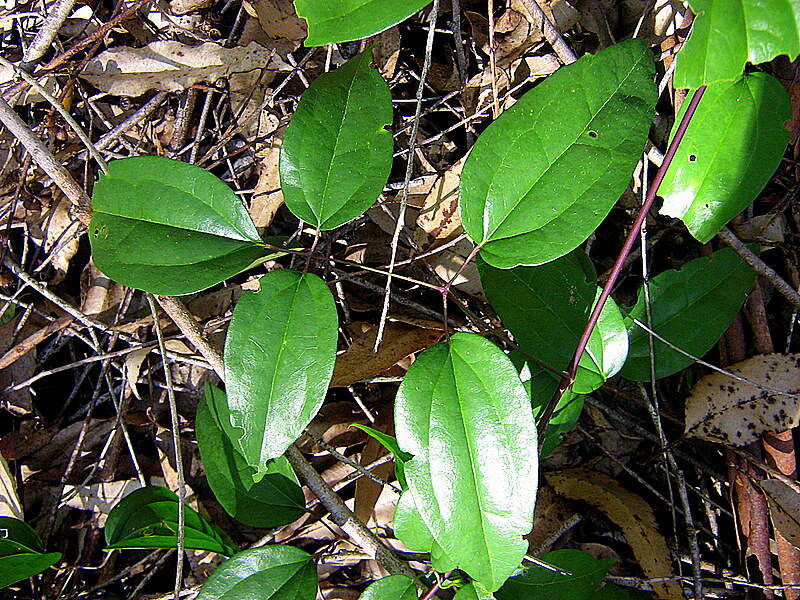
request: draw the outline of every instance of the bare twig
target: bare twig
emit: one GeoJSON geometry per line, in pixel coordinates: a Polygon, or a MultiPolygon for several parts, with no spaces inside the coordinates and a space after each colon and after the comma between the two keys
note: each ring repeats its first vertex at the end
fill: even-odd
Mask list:
{"type": "Polygon", "coordinates": [[[223,359],[219,352],[206,339],[198,322],[178,298],[164,296],[156,296],[156,300],[180,330],[207,361],[220,378],[224,380],[225,375],[223,359]]]}
{"type": "Polygon", "coordinates": [[[557,28],[548,18],[540,6],[540,0],[523,0],[523,4],[541,27],[546,38],[561,61],[566,65],[573,63],[577,61],[577,57],[565,40],[557,28]]]}
{"type": "Polygon", "coordinates": [[[69,15],[77,0],[55,0],[57,1],[47,7],[47,15],[42,25],[33,40],[24,53],[21,66],[25,71],[29,71],[34,65],[46,52],[54,40],[60,28],[69,15]]]}

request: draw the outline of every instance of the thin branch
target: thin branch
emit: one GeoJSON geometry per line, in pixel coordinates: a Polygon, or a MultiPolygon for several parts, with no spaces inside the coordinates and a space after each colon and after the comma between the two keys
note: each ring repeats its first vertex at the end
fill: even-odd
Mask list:
{"type": "Polygon", "coordinates": [[[29,71],[40,58],[42,58],[54,40],[59,30],[71,12],[77,0],[58,0],[46,8],[47,14],[44,22],[36,34],[33,40],[24,53],[22,61],[22,69],[29,71]]]}
{"type": "Polygon", "coordinates": [[[567,65],[577,61],[577,57],[565,40],[557,28],[549,19],[544,12],[540,5],[540,0],[523,0],[523,4],[527,8],[531,15],[540,25],[547,40],[563,64],[567,65]]]}
{"type": "Polygon", "coordinates": [[[156,299],[162,308],[169,316],[180,330],[207,361],[220,378],[224,380],[225,375],[223,359],[219,352],[206,339],[198,322],[178,298],[164,296],[156,296],[156,299]]]}

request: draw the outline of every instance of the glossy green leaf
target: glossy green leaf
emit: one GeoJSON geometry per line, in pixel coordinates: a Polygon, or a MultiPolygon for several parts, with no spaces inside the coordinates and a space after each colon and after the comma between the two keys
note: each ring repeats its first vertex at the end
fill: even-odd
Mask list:
{"type": "Polygon", "coordinates": [[[402,451],[395,437],[361,424],[353,424],[353,426],[363,431],[379,442],[385,449],[393,454],[395,466],[395,471],[397,478],[402,490],[407,490],[408,488],[405,476],[405,463],[412,457],[407,453],[402,451]]]}
{"type": "MultiPolygon", "coordinates": [[[[680,270],[667,270],[650,280],[652,329],[674,345],[695,356],[702,356],[714,346],[742,306],[755,281],[755,272],[731,249],[725,248],[709,256],[688,261],[680,270]]],[[[649,333],[630,322],[630,350],[628,359],[621,372],[624,377],[639,381],[650,381],[650,360],[649,333]]],[[[654,340],[656,378],[662,378],[680,371],[693,363],[691,359],[670,348],[658,340],[654,340]]],[[[644,290],[640,289],[637,303],[628,316],[647,324],[644,290]]]]}
{"type": "MultiPolygon", "coordinates": [[[[789,140],[789,133],[783,124],[792,117],[787,91],[775,78],[765,73],[755,73],[730,82],[723,82],[709,86],[687,130],[684,138],[659,190],[664,200],[660,213],[682,219],[693,236],[703,243],[710,241],[725,224],[753,202],[777,169],[789,140]]],[[[675,123],[680,121],[688,103],[684,103],[675,123]]]]}
{"type": "MultiPolygon", "coordinates": [[[[553,368],[563,371],[568,367],[591,312],[598,292],[594,268],[584,252],[580,249],[549,263],[535,267],[518,267],[511,269],[497,269],[479,259],[478,266],[482,284],[487,297],[505,325],[510,329],[522,350],[553,368]]],[[[628,345],[626,329],[618,308],[613,300],[609,298],[580,363],[577,377],[572,389],[577,393],[588,393],[596,389],[620,370],[625,361],[628,345]]]]}
{"type": "Polygon", "coordinates": [[[593,600],[601,586],[605,576],[616,560],[598,560],[584,552],[568,549],[551,552],[541,557],[542,561],[570,574],[569,575],[537,565],[527,568],[523,574],[511,578],[495,594],[497,600],[537,600],[541,598],[568,598],[572,600],[593,600]]]}
{"type": "Polygon", "coordinates": [[[416,508],[412,494],[408,491],[404,491],[398,499],[395,509],[393,524],[396,537],[409,549],[416,552],[430,552],[434,543],[433,537],[425,524],[416,508]]]}
{"type": "Polygon", "coordinates": [[[34,576],[42,572],[60,560],[62,555],[58,552],[46,553],[40,538],[33,528],[23,521],[12,517],[2,516],[0,520],[0,589],[12,584],[34,576]]]}
{"type": "Polygon", "coordinates": [[[315,600],[317,589],[317,576],[316,567],[310,555],[302,550],[291,546],[279,545],[268,545],[240,552],[224,563],[214,571],[200,590],[197,600],[315,600]]]}
{"type": "Polygon", "coordinates": [[[690,0],[690,4],[696,15],[691,35],[678,55],[674,80],[675,86],[682,88],[695,88],[714,82],[737,79],[743,73],[747,62],[755,64],[769,61],[783,53],[793,58],[800,54],[800,4],[795,0],[690,0]]]}
{"type": "Polygon", "coordinates": [[[410,578],[404,575],[390,575],[379,580],[369,585],[363,593],[359,596],[359,600],[418,600],[415,582],[410,578]]]}
{"type": "Polygon", "coordinates": [[[296,13],[308,22],[308,36],[305,42],[305,46],[320,46],[332,43],[338,43],[362,39],[380,32],[404,20],[428,4],[432,0],[394,0],[387,2],[380,0],[338,0],[334,2],[327,0],[295,0],[296,13]]]}
{"type": "Polygon", "coordinates": [[[509,358],[491,342],[475,334],[455,333],[448,342],[435,345],[419,355],[400,385],[395,403],[395,428],[400,447],[414,456],[406,465],[406,476],[415,504],[425,524],[446,555],[473,578],[479,580],[490,590],[497,589],[519,565],[528,547],[521,537],[530,531],[537,487],[538,458],[535,427],[528,397],[509,358]]]}
{"type": "Polygon", "coordinates": [[[474,145],[463,169],[460,191],[460,211],[465,230],[475,242],[482,245],[481,256],[491,265],[501,268],[545,263],[564,255],[577,247],[596,229],[628,186],[633,168],[641,157],[653,116],[657,93],[654,81],[654,64],[651,52],[641,40],[632,40],[615,45],[560,69],[526,94],[487,128],[474,145]]]}
{"type": "Polygon", "coordinates": [[[334,71],[319,76],[303,94],[284,137],[280,157],[280,178],[286,206],[298,217],[313,226],[325,230],[332,229],[359,216],[375,203],[386,183],[392,166],[393,148],[392,134],[384,127],[392,123],[392,107],[390,89],[379,72],[371,68],[372,50],[367,49],[334,71]]]}
{"type": "MultiPolygon", "coordinates": [[[[149,486],[136,490],[125,497],[113,507],[108,516],[104,533],[108,549],[177,548],[178,515],[178,498],[175,493],[165,488],[156,486],[149,486]]],[[[235,551],[226,540],[226,536],[189,506],[185,506],[185,547],[189,549],[208,550],[228,556],[232,555],[235,551]]]]}
{"type": "Polygon", "coordinates": [[[267,464],[266,474],[256,483],[253,479],[253,470],[228,437],[222,422],[230,424],[226,396],[222,391],[207,384],[204,396],[198,405],[196,417],[196,435],[204,469],[210,486],[220,504],[235,519],[245,524],[256,527],[275,527],[293,522],[305,512],[305,499],[294,472],[287,460],[283,457],[272,459],[267,464]]]}
{"type": "Polygon", "coordinates": [[[260,280],[260,291],[244,293],[234,310],[226,341],[224,357],[231,429],[227,435],[233,440],[238,440],[239,448],[248,464],[256,470],[254,477],[258,479],[267,472],[267,461],[282,456],[288,446],[294,442],[318,411],[324,399],[332,376],[336,354],[338,319],[333,297],[325,283],[316,275],[288,270],[271,271],[260,280]]]}
{"type": "Polygon", "coordinates": [[[109,172],[96,182],[92,198],[93,215],[89,230],[94,262],[108,277],[127,286],[162,295],[183,295],[208,288],[250,267],[265,255],[258,233],[241,201],[226,184],[202,168],[175,160],[158,157],[133,157],[109,162],[109,172]]]}

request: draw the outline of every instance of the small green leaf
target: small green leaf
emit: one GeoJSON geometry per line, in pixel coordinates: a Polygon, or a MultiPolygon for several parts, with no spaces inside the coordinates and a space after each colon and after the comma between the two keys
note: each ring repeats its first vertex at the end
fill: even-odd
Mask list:
{"type": "Polygon", "coordinates": [[[361,215],[374,204],[384,188],[392,167],[393,137],[385,127],[392,123],[392,106],[389,88],[382,76],[370,66],[373,51],[367,49],[334,71],[319,76],[303,94],[283,140],[280,157],[280,178],[286,206],[298,217],[313,226],[325,230],[332,229],[361,215]]]}
{"type": "Polygon", "coordinates": [[[61,553],[46,553],[43,545],[37,533],[25,522],[12,517],[2,516],[0,520],[0,589],[38,574],[50,567],[61,559],[61,553]]]}
{"type": "Polygon", "coordinates": [[[737,79],[743,73],[747,61],[756,64],[769,61],[783,53],[794,59],[800,52],[800,4],[795,0],[690,0],[690,4],[696,15],[691,35],[678,55],[674,80],[675,86],[679,88],[695,88],[715,82],[737,79]]]}
{"type": "Polygon", "coordinates": [[[256,470],[254,477],[258,479],[267,472],[266,461],[282,456],[316,414],[324,400],[334,367],[338,330],[338,319],[333,297],[325,283],[316,275],[288,270],[271,271],[260,280],[260,291],[244,293],[234,310],[226,341],[224,356],[231,428],[227,433],[230,439],[236,441],[247,463],[256,470]]]}
{"type": "MultiPolygon", "coordinates": [[[[487,297],[505,325],[510,329],[521,349],[553,368],[563,371],[568,367],[599,293],[593,266],[584,252],[580,249],[549,263],[535,267],[517,267],[513,269],[497,269],[478,259],[479,274],[487,297]]],[[[576,380],[571,389],[577,393],[588,393],[596,389],[620,370],[626,358],[628,346],[626,329],[617,305],[609,297],[580,363],[576,380]]]]}
{"type": "Polygon", "coordinates": [[[562,68],[526,94],[486,129],[476,142],[463,168],[460,203],[461,217],[466,231],[475,243],[482,245],[481,256],[491,265],[501,268],[543,264],[566,254],[577,247],[596,229],[628,186],[632,172],[643,150],[654,113],[657,93],[654,81],[654,64],[651,52],[641,40],[631,40],[583,57],[573,64],[562,68]]]}
{"type": "Polygon", "coordinates": [[[493,591],[519,566],[528,547],[521,537],[530,531],[537,487],[537,456],[536,431],[528,397],[509,358],[491,342],[475,334],[455,333],[449,342],[435,345],[419,355],[400,385],[395,403],[395,424],[400,447],[414,456],[406,465],[406,476],[415,504],[425,524],[446,555],[463,570],[493,591]]]}
{"type": "Polygon", "coordinates": [[[206,289],[248,268],[266,254],[257,231],[241,201],[226,184],[210,173],[194,165],[159,157],[132,157],[110,162],[108,175],[101,175],[95,186],[92,200],[93,216],[89,231],[93,258],[98,268],[115,281],[131,287],[162,295],[183,295],[206,289]]]}
{"type": "MultiPolygon", "coordinates": [[[[650,280],[650,298],[653,330],[674,345],[695,356],[701,356],[710,350],[727,328],[743,304],[755,281],[755,273],[731,248],[725,248],[709,256],[688,261],[680,270],[668,270],[650,280]]],[[[638,381],[650,381],[650,360],[649,333],[629,321],[630,353],[621,373],[626,378],[638,381]]],[[[692,363],[691,359],[670,348],[658,340],[654,340],[656,379],[681,371],[692,363]]],[[[644,290],[640,289],[637,303],[628,316],[647,324],[647,317],[644,290]]]]}
{"type": "Polygon", "coordinates": [[[309,554],[295,547],[282,545],[269,545],[240,552],[217,568],[203,585],[196,600],[315,600],[317,589],[317,574],[315,564],[309,554]]]}
{"type": "Polygon", "coordinates": [[[568,575],[536,565],[530,567],[522,574],[511,578],[495,594],[497,600],[537,600],[544,597],[553,598],[568,598],[572,600],[594,600],[605,576],[616,560],[598,560],[584,552],[568,549],[551,552],[541,557],[542,561],[568,573],[568,575]]]}
{"type": "Polygon", "coordinates": [[[308,22],[308,36],[305,42],[305,46],[320,46],[332,43],[338,43],[362,39],[380,32],[404,20],[428,4],[432,0],[394,0],[387,2],[380,0],[338,0],[334,2],[327,0],[295,0],[296,13],[308,22]]]}
{"type": "Polygon", "coordinates": [[[491,593],[482,588],[479,582],[472,582],[458,590],[453,600],[495,600],[495,596],[491,593]]]}
{"type": "Polygon", "coordinates": [[[203,465],[210,486],[220,504],[232,517],[245,524],[255,527],[275,527],[293,522],[305,512],[305,499],[295,474],[285,457],[274,458],[267,463],[266,475],[259,481],[253,482],[253,470],[228,437],[222,423],[227,422],[230,428],[226,394],[207,383],[204,397],[197,406],[196,423],[196,434],[203,465]]]}
{"type": "MultiPolygon", "coordinates": [[[[791,116],[791,108],[786,90],[775,78],[765,73],[755,73],[731,82],[723,82],[709,86],[688,128],[678,151],[659,190],[664,202],[661,214],[682,219],[693,236],[703,243],[710,241],[726,223],[752,203],[777,169],[789,140],[789,133],[784,124],[791,116]]],[[[680,121],[688,103],[684,103],[675,123],[680,121]]]]}
{"type": "Polygon", "coordinates": [[[412,457],[407,453],[402,451],[395,437],[361,424],[353,424],[352,426],[357,428],[363,431],[376,440],[387,450],[392,453],[394,458],[396,475],[402,490],[407,490],[408,488],[405,477],[404,468],[404,464],[412,457]]]}
{"type": "MultiPolygon", "coordinates": [[[[156,486],[149,486],[136,490],[125,497],[113,507],[108,516],[105,529],[106,549],[177,548],[178,517],[178,498],[175,493],[165,488],[156,486]]],[[[232,555],[235,551],[226,540],[226,536],[189,506],[185,506],[185,548],[190,549],[208,550],[228,556],[232,555]]]]}
{"type": "Polygon", "coordinates": [[[417,600],[416,585],[412,579],[404,575],[390,575],[379,580],[369,585],[363,593],[359,596],[359,600],[417,600]]]}

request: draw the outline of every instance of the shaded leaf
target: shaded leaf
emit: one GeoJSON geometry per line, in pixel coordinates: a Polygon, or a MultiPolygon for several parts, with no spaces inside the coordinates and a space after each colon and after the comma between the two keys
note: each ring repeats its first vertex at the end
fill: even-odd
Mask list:
{"type": "Polygon", "coordinates": [[[93,216],[89,231],[93,258],[98,268],[110,278],[127,286],[162,295],[182,295],[208,288],[246,269],[265,254],[260,238],[241,201],[226,184],[204,169],[175,160],[158,157],[132,157],[110,162],[108,175],[100,175],[93,192],[93,216]]]}
{"type": "Polygon", "coordinates": [[[384,127],[392,123],[392,106],[389,88],[382,76],[370,66],[373,51],[367,49],[334,71],[320,75],[303,94],[284,137],[280,157],[280,176],[285,205],[297,216],[311,225],[324,230],[332,229],[359,216],[375,203],[386,183],[392,166],[393,143],[392,134],[384,127]]]}
{"type": "Polygon", "coordinates": [[[338,43],[365,38],[380,32],[404,20],[428,4],[431,0],[396,0],[387,3],[380,0],[340,0],[334,3],[327,0],[295,0],[296,12],[308,22],[309,35],[305,42],[305,46],[320,46],[332,43],[338,43]]]}
{"type": "MultiPolygon", "coordinates": [[[[108,549],[177,548],[178,514],[178,498],[175,493],[165,488],[156,486],[148,486],[134,491],[119,502],[108,515],[104,532],[108,549]]],[[[236,552],[225,540],[225,535],[202,517],[191,507],[185,505],[185,548],[190,549],[207,550],[229,556],[236,552]]]]}
{"type": "Polygon", "coordinates": [[[491,265],[501,268],[545,263],[572,251],[595,230],[627,187],[634,167],[641,156],[653,116],[656,97],[653,57],[641,40],[631,40],[583,57],[573,64],[562,68],[526,94],[484,131],[472,149],[463,170],[461,185],[461,217],[465,230],[475,242],[482,245],[481,255],[491,265]]]}
{"type": "Polygon", "coordinates": [[[800,5],[794,0],[690,0],[689,4],[696,15],[691,35],[678,55],[674,83],[678,88],[694,88],[719,81],[736,79],[741,75],[747,62],[755,64],[769,61],[784,53],[792,59],[800,53],[800,5]]]}
{"type": "MultiPolygon", "coordinates": [[[[728,327],[749,293],[755,280],[755,273],[731,248],[725,248],[708,257],[697,258],[688,262],[679,270],[668,270],[654,277],[649,284],[653,330],[674,345],[695,356],[701,356],[710,350],[728,327]]],[[[632,323],[629,331],[630,345],[628,358],[620,373],[625,377],[637,381],[650,381],[650,356],[649,333],[632,323]]],[[[693,360],[654,339],[655,375],[657,379],[673,374],[691,365],[693,360]]],[[[636,304],[628,315],[647,324],[647,312],[644,291],[641,287],[636,304]]]]}
{"type": "Polygon", "coordinates": [[[521,536],[529,532],[533,518],[538,468],[536,432],[528,397],[510,360],[491,342],[475,334],[455,333],[449,342],[436,345],[422,353],[412,365],[398,391],[395,406],[395,427],[400,448],[414,456],[406,465],[406,477],[417,509],[436,542],[454,563],[491,590],[497,589],[519,565],[527,547],[521,536]]]}
{"type": "Polygon", "coordinates": [[[50,567],[61,559],[61,553],[46,553],[41,540],[35,530],[22,520],[7,516],[0,516],[0,588],[4,587],[34,576],[50,567]]]}
{"type": "MultiPolygon", "coordinates": [[[[686,433],[698,438],[741,446],[757,440],[765,432],[780,432],[788,430],[800,423],[800,400],[761,389],[751,384],[736,380],[722,373],[715,372],[701,378],[694,386],[686,402],[686,433]]],[[[784,391],[788,394],[800,394],[800,354],[769,354],[752,357],[725,368],[729,371],[747,380],[768,388],[784,391]]]]}
{"type": "Polygon", "coordinates": [[[390,575],[379,580],[369,585],[359,598],[359,600],[417,600],[416,585],[412,579],[404,575],[390,575]]]}
{"type": "Polygon", "coordinates": [[[796,547],[800,548],[800,494],[782,481],[775,479],[768,479],[760,482],[760,486],[765,493],[770,507],[770,515],[775,529],[790,543],[796,547]]]}
{"type": "Polygon", "coordinates": [[[393,455],[395,464],[395,472],[402,490],[408,489],[405,477],[404,468],[405,462],[411,459],[411,455],[401,450],[395,437],[362,424],[353,424],[352,426],[357,428],[363,431],[376,440],[393,455]]]}
{"type": "MultiPolygon", "coordinates": [[[[485,293],[505,325],[510,329],[522,350],[558,370],[566,370],[571,360],[594,305],[598,291],[593,264],[582,250],[575,251],[547,264],[535,267],[518,267],[511,269],[497,269],[479,259],[478,266],[485,293]]],[[[625,326],[618,308],[610,298],[605,306],[580,363],[578,373],[572,390],[578,393],[588,393],[598,388],[621,368],[627,355],[628,343],[625,326]]]]}
{"type": "Polygon", "coordinates": [[[226,394],[207,383],[204,396],[197,407],[196,424],[196,435],[204,469],[210,486],[216,498],[227,512],[238,521],[254,527],[275,527],[293,522],[305,512],[305,499],[294,472],[285,457],[274,458],[268,462],[265,475],[257,482],[253,481],[253,470],[228,437],[222,424],[229,421],[226,394]]]}
{"type": "Polygon", "coordinates": [[[266,461],[282,456],[316,414],[323,402],[333,370],[336,353],[338,318],[333,298],[325,283],[316,275],[288,270],[271,271],[260,279],[260,291],[244,293],[235,308],[227,336],[224,356],[231,429],[227,435],[234,441],[238,440],[239,448],[248,464],[256,470],[254,477],[258,480],[266,471],[266,461]]]}
{"type": "Polygon", "coordinates": [[[240,552],[217,568],[203,585],[196,600],[315,600],[317,591],[317,576],[316,567],[310,555],[302,550],[291,546],[281,545],[268,545],[240,552]]]}
{"type": "MultiPolygon", "coordinates": [[[[645,574],[649,578],[670,578],[673,572],[671,555],[665,539],[659,532],[655,516],[651,508],[641,497],[626,490],[615,480],[604,474],[583,469],[569,469],[546,474],[547,482],[560,494],[568,498],[588,503],[602,512],[621,529],[629,545],[645,574]]],[[[653,582],[653,587],[658,597],[667,600],[682,600],[684,596],[680,584],[675,581],[653,582]]]]}
{"type": "MultiPolygon", "coordinates": [[[[697,109],[659,191],[665,201],[659,213],[681,219],[695,238],[704,243],[710,241],[727,222],[752,203],[777,169],[789,140],[789,132],[783,124],[792,117],[786,89],[773,77],[765,73],[754,73],[733,81],[710,85],[697,109]]],[[[677,126],[689,103],[685,103],[675,121],[677,126]]]]}

